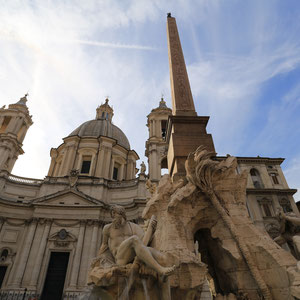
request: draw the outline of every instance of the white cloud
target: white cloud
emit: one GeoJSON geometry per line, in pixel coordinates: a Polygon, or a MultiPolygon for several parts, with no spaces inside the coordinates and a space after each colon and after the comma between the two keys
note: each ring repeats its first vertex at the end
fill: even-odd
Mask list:
{"type": "MultiPolygon", "coordinates": [[[[57,147],[64,137],[85,121],[94,118],[96,108],[108,94],[115,109],[114,123],[125,131],[132,146],[143,159],[144,143],[147,136],[146,115],[157,105],[162,91],[170,104],[170,94],[165,32],[165,14],[170,11],[177,19],[185,53],[196,107],[199,115],[212,115],[209,124],[218,152],[243,155],[243,146],[249,139],[245,133],[259,108],[263,85],[281,74],[287,74],[299,66],[300,52],[297,23],[287,31],[283,27],[280,12],[276,10],[277,6],[266,2],[256,1],[236,7],[236,1],[148,1],[144,0],[118,1],[75,0],[71,1],[11,1],[3,3],[0,14],[0,100],[2,105],[15,102],[29,90],[29,106],[34,122],[25,139],[24,146],[26,154],[18,159],[13,173],[33,177],[45,177],[50,162],[49,153],[51,147],[57,147]],[[238,8],[240,17],[233,14],[238,8]],[[190,46],[189,39],[193,42],[190,46]]],[[[288,117],[299,92],[296,88],[286,93],[286,97],[269,109],[268,124],[254,142],[268,147],[277,141],[272,140],[272,130],[281,111],[288,117]]],[[[276,130],[285,130],[288,122],[283,122],[276,130]]],[[[277,145],[279,152],[282,145],[277,145]]]]}

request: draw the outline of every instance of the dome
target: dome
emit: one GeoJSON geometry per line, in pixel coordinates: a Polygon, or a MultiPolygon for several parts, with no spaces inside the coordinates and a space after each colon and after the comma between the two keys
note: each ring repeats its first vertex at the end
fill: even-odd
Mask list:
{"type": "Polygon", "coordinates": [[[127,149],[128,150],[130,150],[130,145],[128,140],[126,136],[122,131],[121,129],[114,125],[108,120],[104,119],[94,119],[96,120],[91,120],[86,122],[81,125],[68,136],[72,136],[76,135],[80,137],[98,137],[103,136],[111,138],[116,140],[119,145],[127,149]]]}

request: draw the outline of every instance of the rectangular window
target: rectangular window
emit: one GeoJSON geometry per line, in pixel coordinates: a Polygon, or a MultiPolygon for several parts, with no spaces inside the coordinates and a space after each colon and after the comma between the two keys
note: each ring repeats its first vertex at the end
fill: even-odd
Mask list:
{"type": "Polygon", "coordinates": [[[113,172],[113,179],[116,180],[118,179],[118,168],[116,167],[114,167],[113,172]]]}
{"type": "Polygon", "coordinates": [[[275,173],[271,173],[273,174],[270,174],[274,184],[279,184],[278,178],[277,177],[275,173]]]}
{"type": "Polygon", "coordinates": [[[11,117],[9,116],[8,116],[4,117],[4,119],[2,125],[0,129],[0,133],[4,133],[11,119],[11,117]]]}
{"type": "Polygon", "coordinates": [[[91,156],[83,156],[83,158],[81,170],[81,174],[89,174],[91,165],[91,156]]]}
{"type": "Polygon", "coordinates": [[[262,204],[262,205],[264,212],[265,216],[267,217],[271,217],[272,215],[269,205],[266,203],[262,204]]]}

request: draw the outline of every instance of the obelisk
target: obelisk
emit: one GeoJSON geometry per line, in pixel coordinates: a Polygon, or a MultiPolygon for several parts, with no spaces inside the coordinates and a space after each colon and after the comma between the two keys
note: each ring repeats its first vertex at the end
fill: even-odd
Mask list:
{"type": "Polygon", "coordinates": [[[208,151],[215,152],[212,136],[206,132],[206,127],[209,117],[205,116],[197,116],[195,109],[194,103],[189,81],[184,58],[179,36],[175,18],[174,19],[169,12],[167,19],[167,29],[168,47],[172,104],[172,116],[169,116],[167,136],[167,141],[169,145],[168,150],[168,165],[169,173],[173,180],[185,177],[185,171],[184,163],[189,153],[195,151],[199,145],[204,145],[208,151]]]}

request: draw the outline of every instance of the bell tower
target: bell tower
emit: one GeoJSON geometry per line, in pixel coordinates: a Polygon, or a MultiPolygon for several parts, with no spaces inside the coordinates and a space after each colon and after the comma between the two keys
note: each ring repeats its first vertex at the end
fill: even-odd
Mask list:
{"type": "Polygon", "coordinates": [[[165,168],[166,169],[168,168],[167,161],[167,152],[166,133],[168,118],[172,114],[172,110],[166,106],[166,103],[162,97],[158,107],[154,109],[152,109],[151,113],[147,117],[147,125],[149,132],[149,137],[146,143],[146,147],[145,156],[148,157],[149,171],[149,179],[152,181],[159,181],[161,177],[161,169],[165,168]]]}
{"type": "Polygon", "coordinates": [[[167,19],[167,31],[168,47],[171,89],[172,101],[172,116],[170,116],[167,128],[166,140],[169,146],[167,156],[169,173],[172,179],[181,178],[185,176],[185,161],[189,153],[195,151],[199,145],[204,145],[208,151],[215,152],[212,136],[206,132],[206,128],[209,118],[208,116],[197,116],[192,95],[187,72],[178,32],[175,18],[169,13],[167,19]]]}
{"type": "Polygon", "coordinates": [[[33,123],[28,108],[26,104],[27,100],[27,94],[16,103],[8,105],[8,108],[5,108],[5,104],[0,110],[0,170],[11,172],[17,159],[19,155],[24,153],[22,148],[22,144],[28,129],[33,123]]]}

